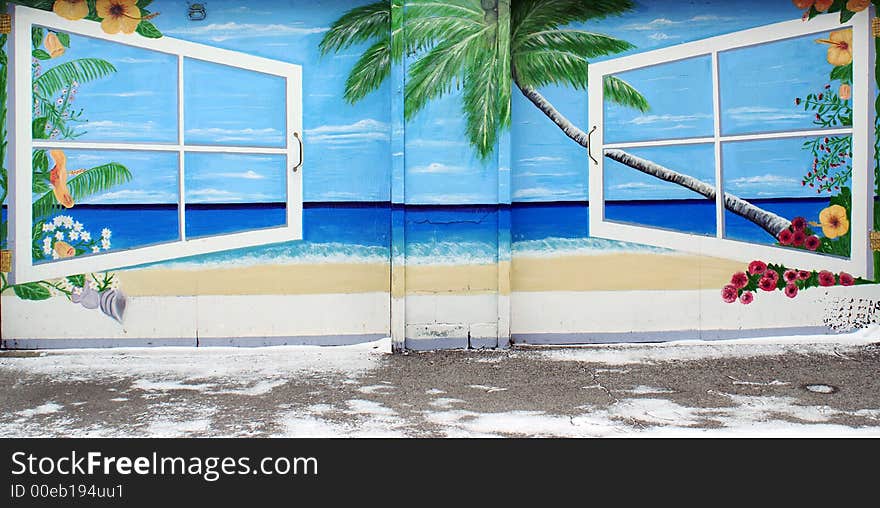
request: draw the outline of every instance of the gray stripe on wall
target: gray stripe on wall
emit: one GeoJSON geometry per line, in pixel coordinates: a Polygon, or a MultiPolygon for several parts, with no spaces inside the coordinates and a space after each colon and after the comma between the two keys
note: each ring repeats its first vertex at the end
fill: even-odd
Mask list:
{"type": "Polygon", "coordinates": [[[651,343],[681,340],[723,340],[805,335],[835,335],[830,328],[822,326],[798,327],[728,330],[690,330],[642,332],[582,333],[548,333],[512,334],[512,344],[517,345],[557,345],[590,344],[637,343],[651,343]]]}
{"type": "Polygon", "coordinates": [[[319,336],[262,337],[202,338],[197,341],[193,338],[137,339],[98,339],[94,338],[76,339],[44,339],[38,338],[16,339],[3,339],[0,343],[0,349],[15,350],[63,349],[115,348],[138,347],[211,347],[227,346],[236,347],[256,347],[292,345],[342,346],[370,342],[385,338],[388,334],[351,334],[353,335],[319,336]]]}

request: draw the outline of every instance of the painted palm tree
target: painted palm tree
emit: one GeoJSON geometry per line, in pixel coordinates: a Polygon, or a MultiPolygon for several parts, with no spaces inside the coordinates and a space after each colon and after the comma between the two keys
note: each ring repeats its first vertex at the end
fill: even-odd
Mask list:
{"type": "MultiPolygon", "coordinates": [[[[571,139],[589,150],[588,134],[570,121],[539,93],[538,88],[553,84],[584,90],[588,87],[588,64],[590,59],[634,49],[630,43],[602,34],[571,28],[572,24],[624,13],[634,7],[631,0],[470,0],[406,0],[405,21],[400,25],[401,15],[391,16],[392,9],[403,8],[402,0],[394,0],[392,4],[379,2],[350,11],[333,26],[321,43],[322,52],[334,51],[371,40],[376,42],[358,61],[347,82],[346,99],[353,103],[377,88],[389,74],[391,62],[400,62],[406,53],[416,53],[418,57],[409,67],[405,91],[405,119],[410,120],[430,102],[461,88],[467,138],[480,157],[486,159],[492,154],[500,131],[510,126],[510,94],[512,84],[571,139]],[[384,19],[384,28],[377,22],[384,19]],[[498,37],[505,33],[511,37],[498,37]]],[[[619,151],[606,156],[651,176],[683,186],[709,199],[715,199],[713,186],[678,172],[619,151]]],[[[729,210],[754,222],[774,236],[791,223],[728,193],[723,200],[729,210]]],[[[650,109],[646,99],[625,81],[609,75],[603,82],[603,93],[607,100],[642,111],[650,109]]]]}

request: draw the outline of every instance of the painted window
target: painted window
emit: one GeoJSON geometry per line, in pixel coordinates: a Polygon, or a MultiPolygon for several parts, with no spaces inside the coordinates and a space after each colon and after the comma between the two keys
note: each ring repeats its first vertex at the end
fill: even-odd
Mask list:
{"type": "Polygon", "coordinates": [[[867,10],[841,25],[837,15],[822,15],[810,21],[785,22],[597,63],[590,66],[590,125],[596,128],[592,136],[590,172],[590,235],[745,261],[764,259],[798,268],[844,270],[862,276],[871,276],[872,266],[867,235],[872,223],[874,86],[869,67],[874,62],[867,10]],[[611,75],[630,83],[645,96],[652,109],[643,113],[602,100],[603,77],[611,75]]]}
{"type": "Polygon", "coordinates": [[[180,257],[302,238],[302,171],[294,171],[302,163],[301,70],[299,66],[166,37],[153,39],[132,35],[107,35],[96,23],[71,22],[49,12],[16,6],[10,47],[11,166],[9,239],[14,253],[14,280],[18,283],[143,264],[180,257]],[[36,46],[54,49],[52,56],[36,46]]]}

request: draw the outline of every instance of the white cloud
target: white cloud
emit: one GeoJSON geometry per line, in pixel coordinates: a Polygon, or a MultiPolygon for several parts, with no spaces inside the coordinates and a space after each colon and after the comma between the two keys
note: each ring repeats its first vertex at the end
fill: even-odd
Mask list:
{"type": "Polygon", "coordinates": [[[415,174],[452,174],[465,172],[466,168],[458,166],[451,166],[436,162],[423,166],[419,166],[408,169],[406,173],[415,174]]]}
{"type": "Polygon", "coordinates": [[[242,179],[254,180],[265,179],[265,176],[252,170],[248,170],[243,172],[237,173],[221,173],[213,176],[221,177],[225,178],[242,179]]]}
{"type": "Polygon", "coordinates": [[[620,184],[612,187],[613,190],[641,190],[656,189],[662,187],[655,184],[650,184],[642,182],[631,182],[629,183],[620,184]]]}
{"type": "Polygon", "coordinates": [[[729,17],[723,17],[712,15],[698,15],[685,20],[673,20],[666,18],[657,18],[648,22],[631,24],[621,27],[625,30],[644,31],[656,30],[685,24],[704,24],[720,22],[733,19],[729,17]]]}
{"type": "Polygon", "coordinates": [[[153,96],[157,94],[153,91],[145,90],[141,90],[139,91],[124,92],[114,93],[88,93],[88,96],[93,97],[118,97],[122,98],[137,97],[153,96]]]}
{"type": "Polygon", "coordinates": [[[725,111],[732,119],[741,122],[783,122],[808,118],[810,114],[806,112],[793,111],[790,109],[785,109],[765,107],[739,107],[729,109],[725,111]]]}
{"type": "Polygon", "coordinates": [[[514,175],[519,178],[540,177],[562,177],[575,176],[578,174],[575,172],[540,172],[531,171],[527,172],[518,172],[514,175]]]}
{"type": "Polygon", "coordinates": [[[627,123],[638,125],[643,125],[664,122],[691,122],[703,119],[708,119],[712,118],[712,114],[694,114],[690,115],[645,115],[637,117],[627,123]]]}
{"type": "Polygon", "coordinates": [[[662,32],[657,32],[648,36],[651,40],[661,41],[680,38],[680,36],[675,36],[662,32]]]}
{"type": "Polygon", "coordinates": [[[483,201],[486,201],[486,197],[478,194],[457,194],[452,193],[448,194],[431,194],[417,197],[416,202],[423,204],[454,204],[475,203],[483,201]]]}
{"type": "Polygon", "coordinates": [[[203,189],[187,191],[187,200],[197,201],[200,203],[221,203],[266,200],[274,197],[266,194],[259,193],[251,194],[243,194],[220,189],[208,188],[203,189]]]}
{"type": "Polygon", "coordinates": [[[560,162],[566,161],[566,159],[561,157],[545,156],[538,156],[534,157],[520,159],[517,161],[523,165],[535,165],[539,163],[560,162]]]}
{"type": "Polygon", "coordinates": [[[229,22],[227,23],[216,23],[166,30],[168,34],[207,36],[211,41],[220,42],[232,39],[289,36],[298,36],[322,33],[328,31],[328,27],[307,27],[294,25],[276,24],[257,24],[229,22]]]}
{"type": "Polygon", "coordinates": [[[555,189],[544,187],[535,187],[531,188],[519,189],[513,193],[513,198],[522,199],[552,198],[557,199],[581,199],[584,197],[583,193],[571,188],[565,188],[555,189]]]}
{"type": "Polygon", "coordinates": [[[131,202],[135,203],[154,202],[172,203],[177,202],[178,198],[176,194],[158,191],[142,190],[127,190],[112,191],[93,196],[87,199],[86,202],[106,202],[110,201],[117,202],[131,202]]]}
{"type": "Polygon", "coordinates": [[[734,179],[730,180],[729,184],[736,187],[743,187],[765,185],[775,185],[796,184],[800,184],[800,181],[796,179],[779,175],[771,174],[766,174],[764,175],[759,175],[734,179]]]}
{"type": "MultiPolygon", "coordinates": [[[[118,63],[133,64],[160,63],[164,61],[162,59],[152,58],[142,58],[126,57],[118,59],[113,60],[118,63]]],[[[173,61],[169,59],[168,62],[173,61]]]]}
{"type": "Polygon", "coordinates": [[[327,125],[321,126],[311,129],[305,131],[307,141],[322,144],[328,144],[337,145],[344,144],[361,143],[365,141],[386,141],[390,139],[388,124],[372,119],[363,119],[351,124],[341,125],[327,125]]]}
{"type": "Polygon", "coordinates": [[[283,139],[282,134],[279,130],[273,128],[255,129],[251,128],[239,129],[207,128],[198,128],[196,129],[190,129],[185,132],[189,135],[209,137],[212,141],[217,142],[250,141],[258,138],[264,141],[279,142],[283,139]]]}

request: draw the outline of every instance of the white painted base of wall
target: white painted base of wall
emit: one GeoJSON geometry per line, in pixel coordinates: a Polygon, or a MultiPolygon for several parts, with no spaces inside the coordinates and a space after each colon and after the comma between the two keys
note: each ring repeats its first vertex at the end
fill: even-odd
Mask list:
{"type": "Polygon", "coordinates": [[[390,301],[388,293],[363,293],[357,294],[228,296],[168,297],[129,297],[124,321],[121,325],[98,310],[88,309],[59,297],[43,301],[26,301],[10,296],[2,296],[1,326],[4,347],[25,347],[29,344],[52,348],[51,341],[62,341],[70,347],[100,346],[103,340],[116,345],[224,345],[272,345],[313,343],[342,344],[370,340],[388,336],[390,301]]]}
{"type": "Polygon", "coordinates": [[[510,297],[494,294],[483,295],[406,295],[406,315],[405,344],[407,349],[419,350],[461,348],[483,348],[508,347],[508,337],[499,337],[499,304],[504,305],[510,297]]]}
{"type": "Polygon", "coordinates": [[[804,333],[833,333],[823,321],[830,309],[838,304],[837,299],[846,298],[880,299],[880,285],[867,285],[854,287],[815,288],[802,292],[794,300],[787,298],[780,290],[772,293],[759,292],[751,305],[723,303],[719,290],[687,291],[519,292],[511,296],[511,333],[513,343],[551,343],[657,341],[691,338],[718,339],[751,336],[794,335],[804,333]]]}

